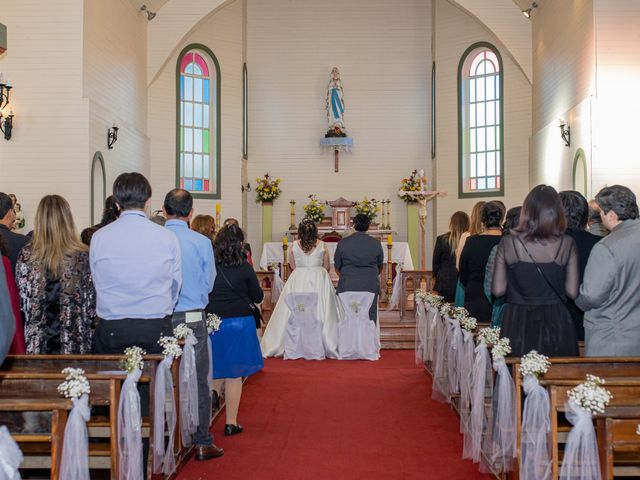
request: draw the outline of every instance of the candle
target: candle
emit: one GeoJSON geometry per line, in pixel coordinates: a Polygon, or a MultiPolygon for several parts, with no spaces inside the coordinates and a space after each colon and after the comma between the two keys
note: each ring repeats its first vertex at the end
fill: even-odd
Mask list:
{"type": "Polygon", "coordinates": [[[221,211],[221,204],[217,203],[219,204],[216,204],[215,210],[218,215],[221,211]]]}
{"type": "Polygon", "coordinates": [[[288,244],[288,238],[286,235],[282,240],[283,246],[287,246],[288,244]]]}
{"type": "Polygon", "coordinates": [[[387,237],[387,243],[388,245],[392,245],[393,243],[392,234],[389,234],[387,237]]]}

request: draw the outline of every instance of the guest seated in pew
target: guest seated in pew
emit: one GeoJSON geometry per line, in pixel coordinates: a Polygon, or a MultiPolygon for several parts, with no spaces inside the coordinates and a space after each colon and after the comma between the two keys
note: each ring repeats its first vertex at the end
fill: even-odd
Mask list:
{"type": "Polygon", "coordinates": [[[149,221],[144,212],[148,206],[152,192],[148,181],[142,174],[133,172],[120,174],[113,184],[113,194],[122,213],[117,220],[97,231],[91,240],[90,262],[97,293],[97,313],[99,318],[94,339],[94,352],[102,354],[121,353],[129,346],[139,346],[149,353],[161,353],[162,349],[157,342],[161,336],[172,335],[172,317],[182,282],[180,246],[174,233],[149,221]]]}
{"type": "Polygon", "coordinates": [[[224,434],[228,436],[242,433],[243,427],[238,424],[237,417],[242,391],[242,379],[263,369],[264,364],[256,331],[255,319],[251,305],[262,302],[264,295],[254,270],[247,262],[244,246],[244,234],[236,224],[222,226],[215,239],[214,246],[217,274],[206,312],[217,314],[222,320],[219,331],[211,333],[213,365],[214,390],[220,394],[223,383],[225,387],[226,415],[224,434]]]}
{"type": "Polygon", "coordinates": [[[593,247],[584,275],[584,279],[576,305],[584,311],[585,337],[585,355],[590,356],[640,356],[640,297],[638,293],[640,289],[640,224],[637,201],[634,194],[629,188],[619,185],[602,188],[595,198],[601,210],[602,223],[611,232],[593,247]]]}
{"type": "Polygon", "coordinates": [[[47,195],[41,199],[36,211],[33,235],[30,241],[20,252],[16,267],[16,281],[19,291],[21,308],[25,316],[26,353],[35,354],[79,354],[90,353],[93,334],[93,324],[95,317],[95,292],[89,265],[88,248],[81,242],[76,230],[69,203],[59,195],[47,195]]]}
{"type": "MultiPolygon", "coordinates": [[[[593,234],[586,230],[587,225],[589,208],[587,201],[583,195],[576,191],[563,191],[558,194],[562,202],[567,222],[567,229],[566,233],[574,239],[577,248],[579,265],[579,282],[582,283],[587,262],[593,247],[603,238],[593,234]]],[[[578,340],[584,341],[583,311],[578,308],[572,299],[567,300],[567,306],[574,322],[578,340]]]]}
{"type": "Polygon", "coordinates": [[[468,310],[469,314],[480,322],[487,323],[491,322],[492,306],[484,294],[484,278],[487,262],[492,249],[499,243],[502,232],[501,226],[505,211],[503,207],[497,202],[486,202],[482,209],[482,222],[483,228],[481,233],[471,236],[467,239],[459,261],[460,281],[464,288],[464,307],[468,310]]]}
{"type": "Polygon", "coordinates": [[[433,275],[435,278],[434,290],[444,297],[444,302],[453,303],[455,298],[455,292],[458,279],[458,273],[456,267],[456,261],[455,252],[460,241],[461,235],[469,229],[469,217],[465,212],[459,211],[453,214],[450,219],[448,232],[437,237],[434,249],[432,267],[433,275]]]}
{"type": "Polygon", "coordinates": [[[211,393],[208,379],[210,355],[207,342],[208,336],[204,309],[208,303],[208,297],[213,287],[216,275],[213,251],[210,239],[190,229],[188,223],[193,214],[193,197],[187,190],[175,189],[167,193],[163,205],[164,214],[167,219],[165,226],[176,235],[180,247],[182,266],[182,286],[172,319],[173,328],[185,322],[192,329],[197,341],[195,348],[196,369],[198,389],[198,426],[193,439],[196,450],[195,458],[199,461],[222,456],[224,451],[213,444],[213,439],[209,431],[211,419],[211,393]]]}
{"type": "Polygon", "coordinates": [[[525,198],[518,227],[510,234],[503,237],[497,249],[492,287],[492,294],[497,297],[507,294],[506,304],[501,327],[501,336],[509,338],[513,356],[521,356],[534,349],[548,356],[578,356],[578,349],[575,328],[566,306],[566,299],[577,297],[579,282],[578,255],[574,240],[564,233],[566,229],[566,220],[559,196],[553,187],[538,184],[525,198]]]}

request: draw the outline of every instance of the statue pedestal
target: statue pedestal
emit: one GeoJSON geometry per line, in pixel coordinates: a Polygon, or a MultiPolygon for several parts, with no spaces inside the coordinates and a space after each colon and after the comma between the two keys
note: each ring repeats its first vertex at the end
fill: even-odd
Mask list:
{"type": "Polygon", "coordinates": [[[421,228],[420,230],[419,209],[419,202],[411,202],[407,204],[407,242],[408,242],[411,255],[414,260],[414,265],[421,265],[420,236],[421,228]]]}
{"type": "Polygon", "coordinates": [[[272,218],[273,202],[269,201],[263,201],[262,204],[262,243],[272,242],[272,218]]]}

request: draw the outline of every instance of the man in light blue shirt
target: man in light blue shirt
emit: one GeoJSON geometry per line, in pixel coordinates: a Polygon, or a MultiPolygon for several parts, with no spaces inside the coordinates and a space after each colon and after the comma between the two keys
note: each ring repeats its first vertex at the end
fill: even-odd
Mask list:
{"type": "Polygon", "coordinates": [[[90,265],[97,295],[96,308],[99,320],[94,337],[94,353],[121,353],[129,346],[139,346],[149,353],[161,353],[162,349],[157,343],[161,335],[172,335],[171,315],[177,302],[182,281],[180,248],[176,237],[172,232],[149,221],[144,212],[148,205],[151,195],[151,186],[143,175],[135,173],[122,173],[114,182],[113,194],[122,213],[117,220],[97,231],[92,238],[90,248],[90,265]]]}
{"type": "Polygon", "coordinates": [[[195,348],[198,395],[199,424],[194,436],[194,444],[196,448],[195,460],[206,460],[224,455],[223,450],[213,445],[213,439],[209,431],[211,419],[211,394],[208,377],[210,352],[208,351],[207,332],[204,310],[209,300],[209,294],[213,288],[216,273],[212,243],[210,239],[190,229],[188,224],[193,214],[193,197],[187,190],[175,189],[167,193],[164,202],[164,213],[167,219],[165,227],[174,233],[179,243],[182,262],[182,286],[173,317],[173,327],[185,322],[193,331],[197,341],[195,348]]]}

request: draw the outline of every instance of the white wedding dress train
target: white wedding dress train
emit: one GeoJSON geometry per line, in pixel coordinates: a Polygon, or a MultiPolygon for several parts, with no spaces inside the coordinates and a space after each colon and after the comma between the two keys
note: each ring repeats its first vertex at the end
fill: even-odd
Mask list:
{"type": "Polygon", "coordinates": [[[289,319],[291,313],[285,300],[290,293],[318,293],[317,312],[317,317],[323,325],[322,332],[325,355],[329,358],[338,358],[338,325],[341,314],[334,288],[327,270],[323,267],[324,243],[320,241],[309,254],[304,253],[298,242],[294,242],[292,246],[292,252],[296,266],[286,282],[263,335],[261,342],[262,353],[264,357],[281,357],[284,353],[286,332],[289,319]]]}

